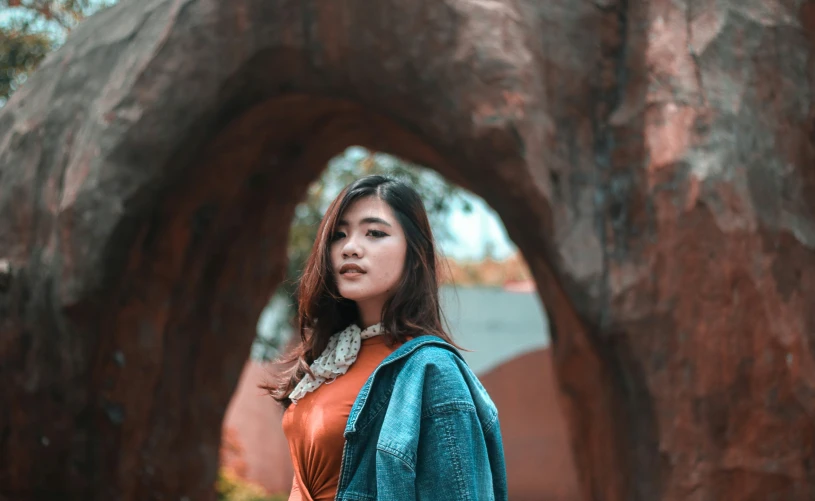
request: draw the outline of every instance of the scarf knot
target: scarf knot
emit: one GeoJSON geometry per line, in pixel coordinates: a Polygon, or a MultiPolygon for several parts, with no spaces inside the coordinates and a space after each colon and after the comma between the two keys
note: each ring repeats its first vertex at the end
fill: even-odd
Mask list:
{"type": "Polygon", "coordinates": [[[325,349],[321,354],[310,366],[313,376],[307,372],[288,397],[295,404],[308,393],[312,392],[324,383],[328,384],[339,376],[346,373],[357,358],[363,340],[382,334],[381,322],[362,330],[355,324],[351,324],[345,329],[332,335],[325,349]]]}

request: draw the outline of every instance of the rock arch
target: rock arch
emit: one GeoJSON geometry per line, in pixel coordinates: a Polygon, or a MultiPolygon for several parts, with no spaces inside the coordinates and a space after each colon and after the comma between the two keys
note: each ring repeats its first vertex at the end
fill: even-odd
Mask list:
{"type": "Polygon", "coordinates": [[[713,499],[809,499],[814,485],[815,318],[809,305],[815,288],[813,41],[815,10],[811,1],[762,10],[735,2],[644,2],[544,3],[520,0],[366,2],[153,0],[123,3],[86,21],[0,112],[0,365],[3,375],[0,444],[2,494],[12,498],[207,499],[216,473],[220,421],[250,344],[257,314],[282,274],[287,229],[295,203],[327,159],[348,144],[362,144],[425,164],[484,197],[500,214],[529,263],[555,327],[557,367],[585,497],[594,500],[713,499]]]}

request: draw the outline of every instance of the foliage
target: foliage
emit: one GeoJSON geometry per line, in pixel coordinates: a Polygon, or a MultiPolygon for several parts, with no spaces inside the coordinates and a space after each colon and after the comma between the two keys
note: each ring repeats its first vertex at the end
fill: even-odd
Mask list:
{"type": "Polygon", "coordinates": [[[0,104],[4,103],[8,98],[25,80],[27,75],[36,68],[39,63],[51,49],[52,45],[50,38],[31,29],[31,24],[19,21],[15,21],[0,29],[0,104]]]}
{"type": "Polygon", "coordinates": [[[87,16],[100,9],[111,4],[113,2],[94,0],[4,0],[0,5],[8,9],[15,9],[14,13],[18,19],[22,19],[29,23],[37,25],[39,30],[46,31],[63,31],[62,36],[87,16]]]}
{"type": "Polygon", "coordinates": [[[243,458],[244,450],[236,430],[228,427],[223,430],[219,453],[220,465],[215,485],[216,492],[218,501],[272,501],[285,500],[289,496],[269,496],[261,486],[246,480],[248,466],[243,458]]]}
{"type": "Polygon", "coordinates": [[[245,480],[241,478],[230,469],[222,467],[219,472],[215,487],[218,501],[284,501],[288,498],[288,494],[284,494],[268,495],[261,486],[245,480]]]}
{"type": "Polygon", "coordinates": [[[472,209],[462,189],[448,182],[435,172],[386,154],[373,152],[359,147],[352,147],[331,161],[321,177],[309,188],[306,199],[297,207],[290,231],[288,253],[289,262],[285,278],[270,301],[270,306],[276,303],[285,305],[286,314],[277,316],[277,323],[269,326],[267,331],[260,328],[252,352],[254,358],[267,360],[275,357],[282,344],[287,339],[295,320],[297,299],[295,294],[298,280],[315,238],[319,223],[329,204],[339,193],[344,186],[361,176],[371,174],[383,174],[402,179],[414,186],[423,198],[435,236],[439,241],[454,238],[446,224],[447,215],[457,207],[468,213],[472,209]]]}
{"type": "Polygon", "coordinates": [[[0,107],[4,104],[11,95],[26,79],[48,53],[60,45],[69,31],[88,15],[112,3],[106,0],[2,0],[0,4],[0,12],[2,16],[0,24],[0,107]]]}

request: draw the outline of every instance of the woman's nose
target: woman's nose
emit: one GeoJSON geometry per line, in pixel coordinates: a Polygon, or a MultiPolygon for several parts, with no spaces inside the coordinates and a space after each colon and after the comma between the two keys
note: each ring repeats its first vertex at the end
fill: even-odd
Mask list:
{"type": "Polygon", "coordinates": [[[348,257],[354,255],[360,258],[362,252],[361,247],[358,243],[357,239],[353,236],[348,235],[350,236],[347,238],[342,250],[343,257],[348,257]]]}

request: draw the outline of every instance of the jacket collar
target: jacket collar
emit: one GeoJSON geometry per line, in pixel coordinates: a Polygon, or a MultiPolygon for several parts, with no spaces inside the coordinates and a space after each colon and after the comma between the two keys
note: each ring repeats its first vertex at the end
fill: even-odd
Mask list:
{"type": "Polygon", "coordinates": [[[359,393],[351,410],[344,433],[347,435],[356,431],[356,427],[357,421],[368,399],[373,382],[381,368],[397,361],[408,357],[423,346],[434,345],[448,349],[464,360],[460,353],[450,344],[444,340],[434,335],[422,335],[414,338],[406,342],[382,361],[372,373],[359,393]]]}

